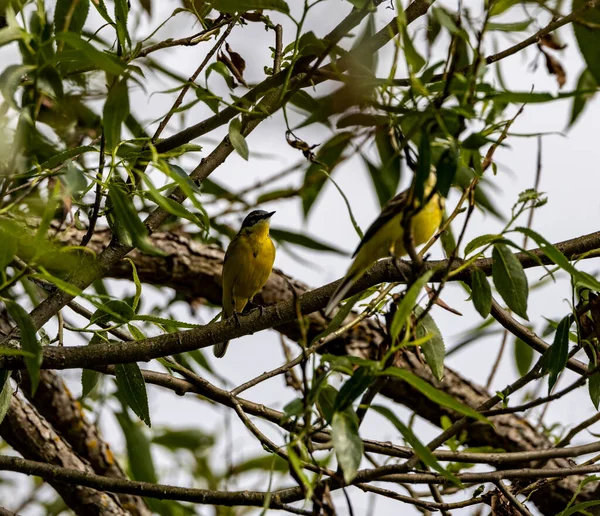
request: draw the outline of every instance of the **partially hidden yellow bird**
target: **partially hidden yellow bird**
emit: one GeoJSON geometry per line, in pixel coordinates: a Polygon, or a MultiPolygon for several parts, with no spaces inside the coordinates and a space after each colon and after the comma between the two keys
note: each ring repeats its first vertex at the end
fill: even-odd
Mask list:
{"type": "MultiPolygon", "coordinates": [[[[405,255],[406,251],[404,244],[404,232],[402,224],[403,215],[408,210],[409,190],[405,190],[391,199],[384,208],[378,217],[367,230],[353,255],[354,259],[343,279],[336,289],[329,301],[325,311],[325,315],[330,315],[338,304],[343,300],[350,289],[360,278],[372,264],[382,258],[393,256],[398,257],[405,255]]],[[[425,243],[430,239],[441,224],[444,208],[444,199],[436,192],[431,195],[436,179],[432,172],[426,182],[424,189],[424,199],[428,200],[424,207],[419,207],[417,200],[415,206],[418,211],[412,216],[411,225],[415,246],[425,243]]]]}
{"type": "MultiPolygon", "coordinates": [[[[262,210],[254,210],[246,216],[238,233],[230,243],[227,249],[225,256],[222,277],[222,297],[223,319],[236,315],[241,312],[266,283],[272,270],[276,254],[275,247],[269,235],[270,219],[275,212],[269,212],[262,210]]],[[[213,350],[215,357],[219,358],[225,356],[229,341],[225,341],[214,346],[213,350]]]]}

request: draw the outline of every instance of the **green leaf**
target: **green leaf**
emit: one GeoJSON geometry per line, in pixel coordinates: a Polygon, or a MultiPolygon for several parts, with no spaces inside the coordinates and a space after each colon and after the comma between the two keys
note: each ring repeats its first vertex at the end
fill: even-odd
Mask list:
{"type": "Polygon", "coordinates": [[[228,474],[233,475],[237,475],[251,471],[264,471],[285,473],[289,472],[289,464],[282,458],[275,454],[263,455],[251,458],[241,463],[233,465],[228,471],[228,474]]]}
{"type": "Polygon", "coordinates": [[[473,304],[475,308],[484,319],[487,318],[491,310],[492,300],[491,288],[484,272],[477,268],[474,268],[471,274],[471,287],[473,304]]]}
{"type": "Polygon", "coordinates": [[[598,88],[598,83],[589,68],[585,68],[579,77],[576,89],[587,92],[576,96],[573,99],[571,114],[569,122],[569,128],[573,125],[583,111],[587,103],[595,94],[590,92],[598,88]]]}
{"type": "Polygon", "coordinates": [[[202,451],[213,446],[215,441],[214,437],[203,432],[195,428],[173,430],[165,428],[152,438],[152,443],[160,445],[171,450],[187,449],[193,452],[202,451]]]}
{"type": "Polygon", "coordinates": [[[547,356],[546,367],[549,373],[549,387],[548,392],[550,392],[555,383],[560,373],[566,366],[568,359],[569,335],[569,331],[573,321],[572,315],[570,314],[561,319],[558,326],[554,337],[554,341],[546,353],[547,356]]]}
{"type": "Polygon", "coordinates": [[[373,382],[374,376],[368,367],[359,367],[344,384],[338,393],[334,402],[334,411],[343,411],[352,405],[352,404],[373,382]]]}
{"type": "Polygon", "coordinates": [[[467,256],[476,249],[498,241],[503,240],[502,235],[494,234],[486,234],[478,236],[468,243],[465,248],[464,255],[467,256]]]}
{"type": "Polygon", "coordinates": [[[0,245],[0,273],[6,269],[6,268],[12,261],[17,252],[18,246],[18,242],[16,237],[13,233],[4,230],[0,230],[0,242],[2,242],[2,245],[0,245]]]}
{"type": "Polygon", "coordinates": [[[31,395],[35,394],[39,381],[39,372],[43,357],[43,347],[36,337],[36,330],[33,322],[27,311],[19,304],[10,300],[5,300],[5,305],[9,314],[15,321],[19,329],[21,344],[21,349],[32,354],[32,356],[25,356],[25,361],[28,372],[30,376],[31,386],[31,395]]]}
{"type": "Polygon", "coordinates": [[[88,396],[93,390],[99,382],[102,373],[92,370],[86,369],[82,369],[81,381],[82,385],[82,392],[81,397],[84,398],[88,396]]]}
{"type": "Polygon", "coordinates": [[[150,428],[151,425],[146,388],[143,376],[137,363],[128,363],[126,364],[117,364],[115,367],[115,375],[119,389],[127,404],[140,419],[150,428]]]}
{"type": "Polygon", "coordinates": [[[390,337],[394,344],[398,339],[400,332],[405,325],[410,314],[417,303],[417,299],[421,291],[433,273],[433,270],[427,271],[415,281],[402,299],[394,315],[390,329],[390,337]]]}
{"type": "Polygon", "coordinates": [[[31,65],[11,65],[6,67],[0,75],[0,90],[7,104],[14,109],[19,109],[19,107],[15,101],[14,97],[17,90],[26,74],[37,68],[31,65]]]}
{"type": "Polygon", "coordinates": [[[147,193],[149,198],[165,211],[177,217],[190,221],[201,228],[204,227],[204,222],[199,219],[195,214],[191,212],[181,204],[161,194],[152,183],[150,179],[147,175],[143,175],[143,180],[148,189],[147,193]]]}
{"type": "Polygon", "coordinates": [[[375,141],[381,165],[381,169],[370,170],[380,205],[383,208],[386,204],[396,193],[401,178],[402,166],[401,158],[398,152],[392,143],[393,136],[390,132],[390,128],[386,126],[377,128],[375,135],[375,141]],[[375,170],[378,170],[378,182],[373,176],[375,170]]]}
{"type": "Polygon", "coordinates": [[[501,23],[497,23],[491,22],[487,24],[487,30],[494,31],[517,32],[525,31],[529,26],[533,20],[525,20],[520,22],[501,23]]]}
{"type": "Polygon", "coordinates": [[[133,246],[146,253],[158,256],[166,256],[163,252],[151,245],[148,236],[148,231],[145,225],[141,221],[131,200],[124,190],[124,186],[120,183],[113,182],[109,186],[109,200],[114,212],[109,220],[113,229],[116,233],[121,242],[126,243],[128,239],[133,246]]]}
{"type": "Polygon", "coordinates": [[[600,403],[600,372],[596,372],[590,376],[588,380],[588,386],[589,390],[590,398],[597,411],[600,403]]]}
{"type": "Polygon", "coordinates": [[[125,78],[116,82],[110,87],[104,107],[103,114],[103,125],[107,151],[111,153],[121,141],[121,128],[122,124],[129,114],[129,99],[127,81],[125,78]]]}
{"type": "Polygon", "coordinates": [[[89,10],[89,0],[57,0],[55,9],[54,18],[55,33],[60,33],[64,31],[68,31],[80,34],[87,18],[89,10]]]}
{"type": "Polygon", "coordinates": [[[350,483],[355,477],[361,462],[364,449],[363,443],[358,432],[358,421],[355,415],[344,412],[334,412],[331,424],[331,431],[332,441],[337,460],[342,470],[345,482],[350,483]]]}
{"type": "Polygon", "coordinates": [[[119,43],[122,49],[130,48],[131,42],[127,27],[127,22],[129,10],[129,0],[115,0],[115,12],[116,30],[119,43]]]}
{"type": "Polygon", "coordinates": [[[236,151],[243,159],[247,161],[249,157],[249,151],[247,143],[245,137],[241,133],[241,121],[237,118],[231,120],[229,127],[229,132],[228,132],[230,141],[236,151]]]}
{"type": "Polygon", "coordinates": [[[81,52],[86,59],[90,61],[97,68],[116,76],[120,75],[125,68],[125,64],[116,58],[104,52],[99,51],[91,44],[83,39],[77,34],[70,32],[63,32],[56,35],[57,41],[63,41],[81,52]]]}
{"type": "Polygon", "coordinates": [[[115,414],[118,421],[123,431],[126,442],[128,461],[131,472],[131,476],[134,480],[155,483],[158,481],[153,462],[150,443],[143,426],[132,420],[126,411],[115,414]]]}
{"type": "Polygon", "coordinates": [[[405,25],[402,28],[402,41],[406,60],[412,72],[412,73],[416,73],[424,67],[426,63],[425,59],[420,55],[414,46],[410,37],[409,36],[405,25]]]}
{"type": "Polygon", "coordinates": [[[493,260],[492,269],[492,274],[496,288],[510,309],[528,321],[527,312],[528,284],[526,276],[522,266],[518,259],[514,256],[505,244],[495,243],[492,255],[493,260]]]}
{"type": "Polygon", "coordinates": [[[414,388],[420,392],[433,402],[439,405],[450,409],[465,416],[473,418],[485,423],[492,424],[489,420],[477,411],[459,402],[451,396],[433,386],[409,371],[398,368],[393,366],[386,369],[379,374],[386,375],[395,377],[405,381],[414,388]]]}
{"type": "Polygon", "coordinates": [[[571,275],[580,284],[596,291],[600,291],[600,282],[590,275],[575,268],[561,251],[539,234],[529,228],[523,227],[518,227],[514,229],[526,235],[530,238],[535,241],[542,251],[551,261],[571,275]]]}
{"type": "Polygon", "coordinates": [[[319,391],[317,399],[317,407],[320,413],[325,420],[329,423],[331,423],[333,417],[334,411],[334,403],[338,393],[337,389],[330,385],[326,385],[319,391]]]}
{"type": "Polygon", "coordinates": [[[353,132],[342,132],[337,134],[329,140],[322,146],[317,154],[317,162],[311,163],[305,174],[304,181],[300,194],[302,199],[303,209],[305,217],[307,216],[315,202],[327,180],[327,175],[323,173],[322,169],[331,174],[337,164],[341,162],[343,152],[348,146],[353,136],[353,132]]]}
{"type": "Polygon", "coordinates": [[[337,330],[345,320],[348,315],[357,302],[371,294],[370,289],[356,294],[347,300],[337,312],[324,331],[314,337],[311,341],[310,345],[311,345],[337,330]]]}
{"type": "Polygon", "coordinates": [[[455,147],[451,147],[443,151],[436,165],[437,177],[436,189],[441,196],[445,198],[447,197],[450,189],[454,181],[458,167],[458,156],[455,147]]]}
{"type": "Polygon", "coordinates": [[[124,301],[120,300],[111,300],[100,306],[90,317],[90,324],[106,323],[111,321],[123,324],[129,322],[135,317],[135,313],[132,307],[124,301]]]}
{"type": "Polygon", "coordinates": [[[10,377],[7,373],[7,371],[3,371],[4,374],[0,376],[1,381],[0,386],[0,422],[1,424],[10,406],[11,401],[13,393],[12,388],[10,382],[10,377]]]}
{"type": "MultiPolygon", "coordinates": [[[[582,502],[575,505],[566,510],[561,512],[558,516],[569,516],[577,514],[592,514],[588,512],[584,512],[586,509],[600,505],[600,500],[589,500],[591,501],[582,502]]],[[[600,477],[594,476],[594,481],[598,481],[600,477]]]]}
{"type": "Polygon", "coordinates": [[[522,2],[520,0],[499,0],[494,3],[490,11],[490,16],[495,16],[499,15],[503,13],[515,5],[522,2]]]}
{"type": "Polygon", "coordinates": [[[380,414],[390,421],[400,433],[408,444],[412,447],[419,458],[425,465],[441,474],[446,478],[456,485],[461,486],[460,480],[450,472],[441,466],[430,449],[421,442],[408,426],[404,425],[389,408],[377,405],[373,405],[370,409],[380,414]]]}
{"type": "MultiPolygon", "coordinates": [[[[421,349],[428,365],[435,378],[441,381],[444,375],[445,346],[443,337],[439,328],[430,314],[428,312],[421,320],[416,329],[416,336],[418,340],[424,338],[428,335],[432,335],[428,341],[421,345],[421,349]]],[[[415,316],[419,318],[424,311],[419,305],[415,309],[415,316]]]]}
{"type": "Polygon", "coordinates": [[[520,339],[516,337],[514,345],[514,353],[515,363],[520,376],[523,376],[528,373],[530,369],[533,362],[534,350],[528,345],[520,339]]]}
{"type": "Polygon", "coordinates": [[[364,156],[362,156],[363,160],[366,164],[381,207],[383,207],[394,195],[397,189],[400,176],[400,169],[399,162],[397,169],[393,166],[383,167],[385,166],[378,167],[372,163],[364,156]]]}
{"type": "Polygon", "coordinates": [[[419,145],[419,152],[415,182],[415,198],[419,200],[422,204],[424,198],[425,184],[430,174],[431,166],[431,149],[429,140],[430,136],[427,130],[422,130],[419,145]]]}
{"type": "Polygon", "coordinates": [[[21,349],[15,348],[0,347],[0,356],[20,356],[32,358],[36,356],[32,353],[21,349]]]}
{"type": "Polygon", "coordinates": [[[287,242],[310,249],[318,251],[332,252],[344,256],[348,256],[348,253],[338,248],[334,247],[303,234],[276,228],[271,228],[270,231],[271,236],[276,240],[282,242],[287,242]]]}
{"type": "Polygon", "coordinates": [[[289,8],[287,4],[284,0],[211,0],[212,7],[217,10],[224,13],[230,13],[245,12],[249,10],[261,9],[274,10],[289,14],[289,8]]]}
{"type": "MultiPolygon", "coordinates": [[[[573,26],[574,33],[581,53],[590,71],[597,83],[600,83],[600,30],[596,28],[592,28],[579,23],[574,23],[573,26]]],[[[600,24],[600,6],[597,6],[584,12],[580,17],[583,21],[595,24],[600,24]]],[[[575,11],[581,8],[586,4],[586,0],[573,0],[573,5],[572,10],[575,11]]]]}
{"type": "MultiPolygon", "coordinates": [[[[88,152],[97,152],[97,149],[91,146],[79,146],[81,147],[72,148],[56,154],[40,165],[41,170],[47,170],[52,169],[65,162],[73,158],[81,155],[88,152]]],[[[37,169],[32,169],[29,173],[36,173],[37,169]]]]}

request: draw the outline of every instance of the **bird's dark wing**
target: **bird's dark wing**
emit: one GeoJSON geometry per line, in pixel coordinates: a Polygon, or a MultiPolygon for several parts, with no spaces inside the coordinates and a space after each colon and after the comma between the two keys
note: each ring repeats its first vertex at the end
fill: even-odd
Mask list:
{"type": "Polygon", "coordinates": [[[357,255],[362,246],[366,242],[380,229],[395,216],[400,212],[404,211],[408,198],[408,190],[404,190],[391,199],[386,205],[380,214],[367,230],[355,251],[353,257],[357,255]]]}

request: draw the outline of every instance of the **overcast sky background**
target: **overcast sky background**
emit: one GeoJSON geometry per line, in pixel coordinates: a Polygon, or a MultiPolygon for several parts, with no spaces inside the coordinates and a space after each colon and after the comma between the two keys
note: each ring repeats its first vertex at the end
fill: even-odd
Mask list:
{"type": "MultiPolygon", "coordinates": [[[[565,134],[543,137],[543,165],[540,190],[548,194],[549,203],[534,214],[533,228],[553,243],[598,230],[600,207],[598,200],[600,149],[598,142],[599,100],[591,100],[577,124],[565,134]]],[[[149,386],[152,427],[164,425],[199,428],[211,433],[222,430],[225,421],[230,424],[230,431],[224,432],[216,450],[231,453],[234,463],[261,454],[261,447],[228,409],[214,409],[190,396],[182,398],[149,386]]],[[[283,117],[279,112],[249,136],[250,161],[233,155],[210,177],[236,192],[297,162],[302,156],[286,144],[283,117]]],[[[343,200],[333,185],[327,185],[307,220],[303,218],[300,200],[272,203],[264,208],[277,210],[272,225],[306,233],[351,252],[359,241],[348,217],[343,200]]],[[[269,331],[233,341],[225,358],[217,361],[207,352],[220,375],[237,385],[283,363],[279,334],[269,331]]],[[[536,167],[537,139],[511,137],[495,156],[499,172],[493,180],[499,191],[494,201],[506,216],[520,192],[533,186],[536,167]]],[[[337,168],[333,176],[349,199],[360,227],[365,230],[380,210],[368,173],[360,160],[350,159],[337,168]]],[[[305,252],[293,249],[312,265],[305,264],[279,249],[275,267],[312,286],[319,286],[343,276],[350,259],[331,254],[305,252]]],[[[556,78],[549,76],[534,46],[501,62],[503,75],[509,90],[557,93],[556,78]],[[530,65],[538,58],[537,70],[530,65]]],[[[263,79],[263,66],[272,66],[269,46],[273,45],[272,32],[265,32],[261,23],[234,29],[228,43],[247,60],[246,79],[250,84],[263,79]]],[[[464,314],[461,318],[436,307],[431,311],[445,338],[447,350],[457,343],[464,332],[482,321],[460,286],[448,285],[441,298],[464,314]]],[[[500,344],[501,336],[483,339],[448,358],[447,365],[474,382],[485,385],[500,344]]],[[[511,130],[515,133],[560,132],[566,129],[571,107],[571,99],[554,103],[528,105],[511,130]]],[[[177,93],[149,95],[174,86],[149,72],[145,81],[146,91],[135,87],[129,95],[133,112],[146,126],[168,111],[177,93]]],[[[559,319],[569,311],[570,287],[565,279],[531,292],[528,313],[537,331],[544,327],[544,317],[559,319]]],[[[595,410],[584,388],[552,404],[545,417],[545,425],[556,423],[571,426],[590,416],[595,410]]],[[[213,44],[207,43],[195,47],[164,50],[152,54],[161,64],[187,77],[193,72],[213,44]]],[[[352,8],[346,0],[328,0],[310,12],[306,25],[321,38],[352,8]]],[[[563,91],[573,90],[584,66],[570,27],[558,31],[561,39],[568,47],[557,55],[568,73],[563,91]]],[[[245,393],[251,400],[279,409],[295,396],[279,376],[245,393]]],[[[180,4],[176,2],[153,2],[154,13],[151,21],[146,15],[129,23],[133,41],[144,38],[180,4]]],[[[189,36],[200,29],[190,16],[182,13],[171,20],[154,36],[153,41],[189,36]]],[[[391,424],[380,416],[369,413],[361,430],[361,437],[402,442],[391,424]]],[[[156,448],[154,456],[162,483],[192,485],[176,464],[156,448]]],[[[490,392],[501,389],[516,378],[511,339],[490,392]]],[[[477,211],[469,227],[465,242],[477,235],[499,231],[504,223],[477,211]]],[[[120,452],[124,449],[121,434],[107,405],[99,417],[107,439],[120,452]]],[[[174,116],[164,136],[205,118],[210,112],[198,105],[182,118],[174,116]]],[[[310,144],[324,143],[331,135],[330,130],[315,124],[296,133],[310,144]]],[[[380,498],[375,505],[376,513],[420,514],[413,508],[380,498]]],[[[507,48],[547,23],[547,17],[539,17],[540,24],[517,36],[496,35],[496,50],[507,48]]],[[[356,489],[349,490],[356,515],[367,514],[372,499],[356,489]]],[[[213,315],[205,311],[192,318],[188,307],[181,302],[176,308],[177,318],[206,323],[213,315]]],[[[196,141],[204,146],[201,156],[207,155],[226,132],[226,127],[196,141]]],[[[272,20],[284,26],[284,46],[293,40],[294,28],[281,14],[271,14],[272,20]]],[[[393,48],[389,44],[379,55],[379,76],[387,74],[393,48]]],[[[440,431],[428,423],[418,422],[420,440],[427,441],[440,431]]],[[[378,29],[391,20],[395,12],[380,6],[375,16],[378,29]]],[[[0,50],[0,61],[18,60],[15,44],[0,50]]],[[[229,488],[265,489],[266,481],[251,477],[247,483],[229,488]]],[[[132,283],[113,281],[113,294],[133,293],[132,283]]],[[[69,371],[64,373],[75,393],[80,393],[79,372],[69,371]]],[[[304,164],[298,173],[279,182],[281,187],[298,185],[305,169],[304,164]]],[[[201,158],[196,153],[183,159],[184,167],[189,173],[201,158]]],[[[349,514],[344,499],[337,493],[335,498],[338,515],[349,514]]],[[[87,27],[102,25],[91,7],[87,27]]],[[[225,89],[222,79],[215,74],[210,79],[211,87],[225,89]]],[[[409,412],[400,406],[393,406],[400,418],[407,422],[409,412]]],[[[515,9],[509,20],[524,20],[523,10],[515,9]]],[[[430,251],[433,259],[443,257],[439,243],[430,251]]],[[[595,273],[598,264],[593,259],[581,267],[595,273]]],[[[543,271],[535,269],[527,272],[531,282],[540,277],[543,271]]],[[[258,425],[276,439],[282,435],[268,426],[258,425]]],[[[434,55],[443,56],[447,50],[444,39],[434,55]]],[[[423,40],[423,23],[411,25],[411,33],[418,30],[423,40]]],[[[486,55],[496,51],[489,39],[484,46],[486,55]]],[[[559,382],[563,387],[574,378],[569,372],[559,382]]],[[[489,67],[487,78],[495,80],[496,67],[489,67]]],[[[212,510],[198,506],[197,514],[212,514],[212,510]]],[[[237,227],[245,213],[229,220],[237,227]]],[[[145,292],[161,297],[154,288],[145,286],[145,292]]],[[[293,12],[297,15],[299,2],[290,1],[293,12]]],[[[452,208],[459,195],[452,194],[448,204],[452,208]]],[[[442,3],[455,10],[456,1],[442,3]]],[[[241,96],[245,89],[241,86],[234,93],[241,96]]],[[[216,452],[214,464],[223,464],[216,452]]],[[[407,76],[401,66],[397,77],[407,76]]],[[[454,514],[471,514],[470,508],[454,514]]],[[[402,189],[410,179],[405,173],[402,189]]],[[[108,28],[99,34],[109,38],[108,28]]],[[[292,343],[295,356],[300,349],[292,343]]]]}

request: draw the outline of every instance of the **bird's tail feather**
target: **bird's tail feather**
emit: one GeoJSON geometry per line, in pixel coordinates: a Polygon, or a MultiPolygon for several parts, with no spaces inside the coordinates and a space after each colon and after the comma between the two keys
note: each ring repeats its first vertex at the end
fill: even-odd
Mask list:
{"type": "Polygon", "coordinates": [[[230,341],[226,341],[214,345],[213,350],[214,356],[217,358],[222,358],[225,354],[226,353],[229,342],[230,341]]]}
{"type": "Polygon", "coordinates": [[[325,310],[325,315],[330,316],[338,304],[345,298],[347,293],[354,284],[362,275],[366,271],[358,269],[353,271],[352,267],[336,289],[330,299],[325,310]]]}

